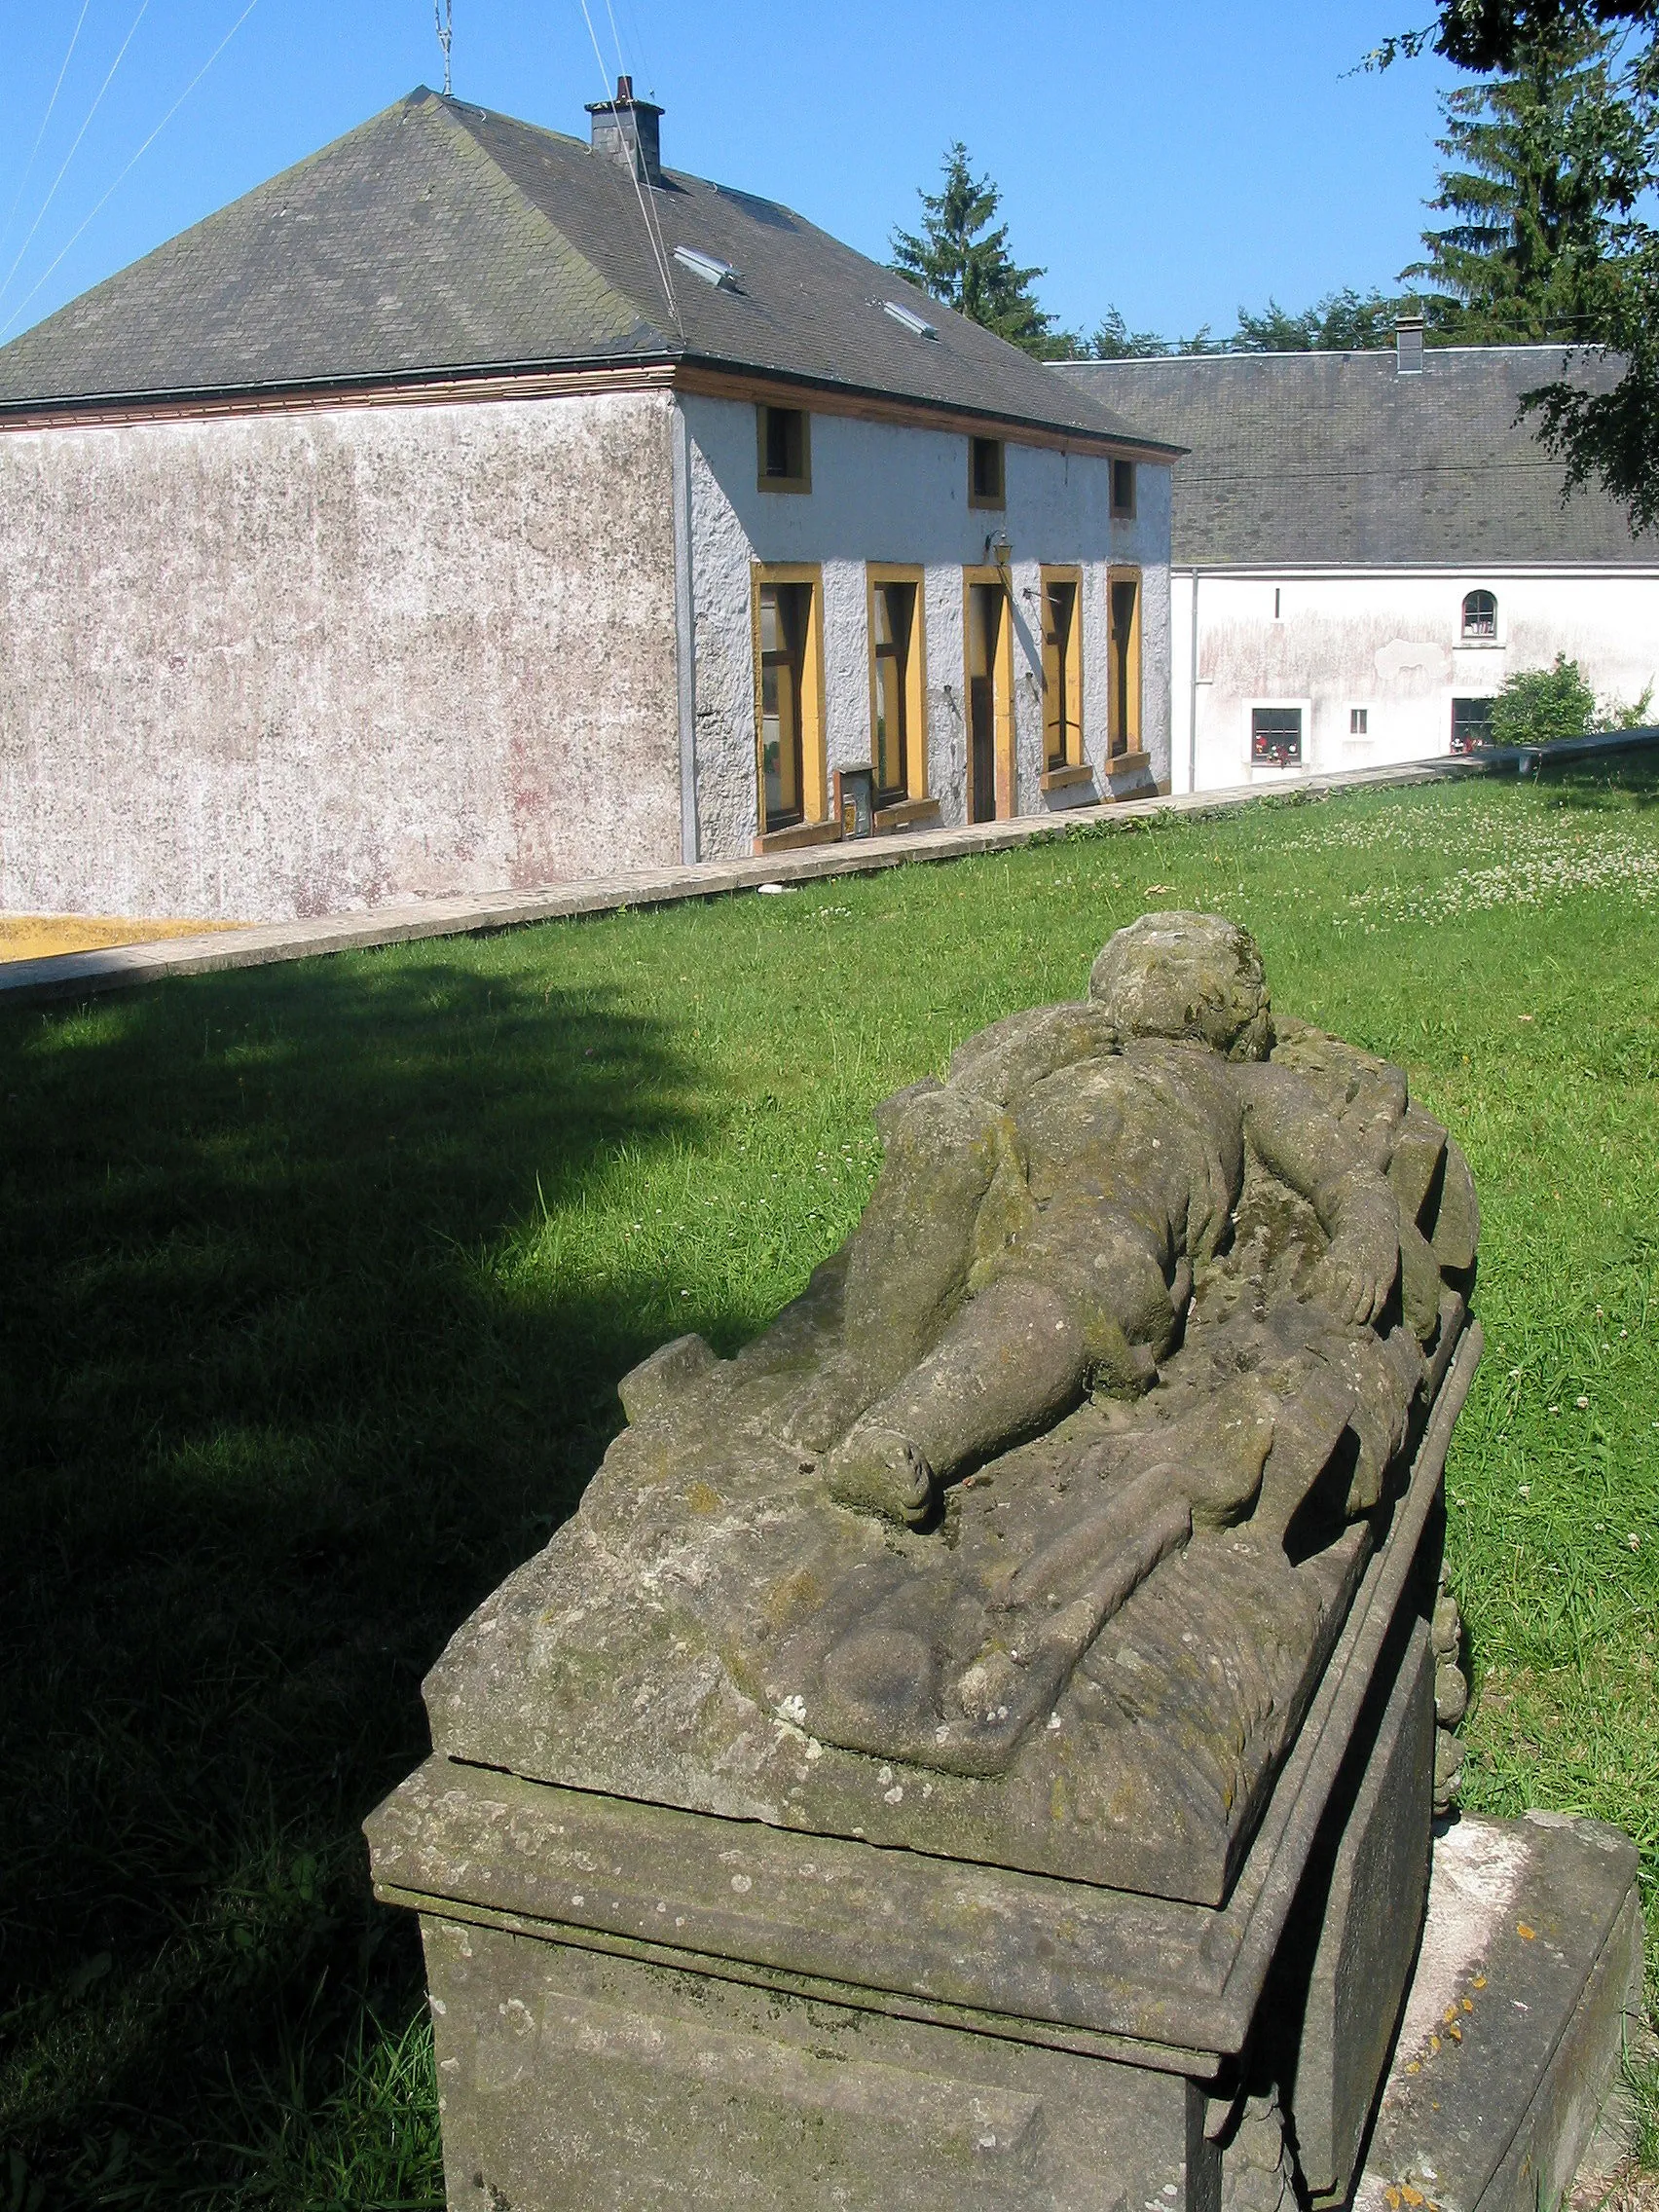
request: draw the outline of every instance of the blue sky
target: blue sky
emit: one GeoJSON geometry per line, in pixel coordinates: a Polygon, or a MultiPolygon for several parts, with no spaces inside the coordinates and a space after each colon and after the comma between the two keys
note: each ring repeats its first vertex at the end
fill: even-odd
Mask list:
{"type": "MultiPolygon", "coordinates": [[[[759,0],[587,0],[609,76],[621,60],[663,104],[667,163],[782,200],[863,250],[883,257],[892,226],[915,221],[917,186],[934,181],[942,150],[956,136],[1002,187],[1015,253],[1048,269],[1040,295],[1067,325],[1089,329],[1114,302],[1136,327],[1231,330],[1238,304],[1302,306],[1343,283],[1388,285],[1414,252],[1435,172],[1436,93],[1456,79],[1437,62],[1398,64],[1383,76],[1347,73],[1379,38],[1432,15],[1426,0],[1153,0],[1011,9],[982,0],[843,0],[784,10],[759,0]]],[[[95,281],[442,71],[427,0],[260,0],[125,179],[121,174],[242,15],[247,0],[12,0],[4,24],[5,129],[0,131],[0,331],[8,338],[95,281]],[[56,103],[29,162],[67,54],[56,103]]],[[[457,94],[566,131],[586,133],[583,104],[606,89],[578,0],[454,0],[457,94]]]]}

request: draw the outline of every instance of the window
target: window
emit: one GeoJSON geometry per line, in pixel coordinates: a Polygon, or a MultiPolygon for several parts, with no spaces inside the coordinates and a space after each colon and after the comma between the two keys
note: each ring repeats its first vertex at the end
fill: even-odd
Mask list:
{"type": "Polygon", "coordinates": [[[987,822],[1014,814],[1012,627],[1003,580],[994,568],[965,571],[965,616],[968,767],[967,808],[970,822],[987,822]]]}
{"type": "Polygon", "coordinates": [[[761,403],[756,407],[759,489],[777,492],[807,493],[811,491],[810,443],[810,419],[806,411],[761,403]]]}
{"type": "Polygon", "coordinates": [[[1004,444],[999,439],[975,436],[969,440],[970,461],[969,503],[971,507],[1001,509],[1005,504],[1004,444]]]}
{"type": "Polygon", "coordinates": [[[1496,603],[1494,595],[1490,591],[1478,590],[1469,593],[1462,602],[1461,620],[1461,634],[1464,641],[1485,642],[1496,641],[1496,603]]]}
{"type": "Polygon", "coordinates": [[[1350,736],[1368,736],[1368,709],[1363,707],[1350,708],[1349,730],[1350,736]]]}
{"type": "Polygon", "coordinates": [[[1077,570],[1044,570],[1042,573],[1045,767],[1050,772],[1083,765],[1080,614],[1081,608],[1081,573],[1077,570]]]}
{"type": "Polygon", "coordinates": [[[1111,570],[1108,586],[1109,648],[1108,746],[1112,758],[1141,750],[1141,664],[1140,618],[1141,583],[1138,570],[1111,570]]]}
{"type": "Polygon", "coordinates": [[[871,659],[871,743],[875,807],[889,808],[926,795],[925,690],[921,571],[869,569],[869,629],[871,659]]]}
{"type": "Polygon", "coordinates": [[[734,291],[740,289],[740,273],[731,265],[714,256],[682,243],[673,248],[673,259],[712,287],[734,291]]]}
{"type": "Polygon", "coordinates": [[[1455,698],[1452,703],[1451,752],[1455,755],[1466,755],[1489,741],[1493,703],[1492,697],[1477,698],[1455,698]]]}
{"type": "Polygon", "coordinates": [[[824,788],[819,621],[820,582],[815,568],[756,569],[753,577],[760,830],[763,837],[824,820],[824,788]]]}
{"type": "Polygon", "coordinates": [[[1301,707],[1258,707],[1251,710],[1251,758],[1253,763],[1280,767],[1301,764],[1303,718],[1301,707]]]}
{"type": "Polygon", "coordinates": [[[936,326],[907,307],[890,300],[883,300],[880,304],[885,313],[913,335],[926,340],[938,342],[938,331],[936,326]]]}
{"type": "Polygon", "coordinates": [[[1118,519],[1131,519],[1135,516],[1136,469],[1134,462],[1125,460],[1114,459],[1111,463],[1111,515],[1118,519]]]}

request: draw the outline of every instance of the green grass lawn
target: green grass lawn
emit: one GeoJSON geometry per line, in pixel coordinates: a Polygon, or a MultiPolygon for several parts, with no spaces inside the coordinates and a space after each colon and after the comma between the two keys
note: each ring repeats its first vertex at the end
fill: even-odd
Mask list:
{"type": "Polygon", "coordinates": [[[1395,1059],[1470,1154],[1486,1212],[1479,1295],[1490,1349],[1451,1459],[1451,1557],[1476,1667],[1465,1802],[1581,1809],[1629,1826],[1659,1874],[1659,1706],[1653,1675],[1659,1518],[1659,780],[1632,768],[1543,782],[1432,785],[1055,840],[1008,857],[173,984],[82,1010],[0,1017],[0,2212],[77,2204],[404,2205],[440,2202],[438,2151],[414,1929],[370,1904],[358,1820],[425,1750],[419,1678],[461,1617],[567,1515],[618,1422],[614,1379],[658,1342],[692,1327],[730,1350],[760,1324],[853,1226],[877,1165],[871,1103],[942,1063],[955,1040],[1013,1007],[1082,993],[1098,943],[1149,904],[1223,910],[1258,934],[1277,1003],[1395,1059]]]}

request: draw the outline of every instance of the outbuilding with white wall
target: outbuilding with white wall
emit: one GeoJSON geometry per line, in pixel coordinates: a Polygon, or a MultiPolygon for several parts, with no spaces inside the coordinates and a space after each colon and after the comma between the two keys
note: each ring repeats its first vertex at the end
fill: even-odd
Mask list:
{"type": "Polygon", "coordinates": [[[1564,497],[1564,475],[1522,412],[1523,394],[1565,375],[1604,387],[1617,376],[1617,363],[1569,359],[1562,348],[1424,348],[1420,326],[1403,323],[1393,351],[1219,355],[1066,365],[1060,373],[1071,387],[1157,424],[1187,450],[1174,471],[1171,601],[1174,790],[1205,790],[1448,756],[1480,743],[1492,700],[1507,677],[1569,657],[1604,703],[1631,706],[1659,682],[1659,540],[1634,537],[1624,513],[1596,487],[1564,497]]]}

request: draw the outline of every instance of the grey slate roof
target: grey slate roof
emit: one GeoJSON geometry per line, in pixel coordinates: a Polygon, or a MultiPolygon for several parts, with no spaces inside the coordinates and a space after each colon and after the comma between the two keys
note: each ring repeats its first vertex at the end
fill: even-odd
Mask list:
{"type": "MultiPolygon", "coordinates": [[[[1427,348],[1423,373],[1399,375],[1393,351],[1243,354],[1063,365],[1062,380],[1190,450],[1174,466],[1173,558],[1178,565],[1257,567],[1324,566],[1659,565],[1659,539],[1634,540],[1622,511],[1597,488],[1561,501],[1563,471],[1516,416],[1522,393],[1559,376],[1566,356],[1559,347],[1427,348]]],[[[1604,387],[1616,379],[1616,364],[1579,362],[1569,373],[1604,387]]]]}
{"type": "Polygon", "coordinates": [[[571,138],[420,91],[75,300],[0,350],[0,412],[75,399],[240,393],[483,370],[679,359],[764,371],[1055,428],[1135,435],[1114,412],[775,203],[672,171],[649,196],[668,248],[689,244],[740,270],[741,290],[717,289],[672,262],[678,319],[654,267],[639,197],[628,170],[571,138]],[[916,337],[871,304],[887,297],[911,306],[939,330],[937,342],[916,337]]]}

